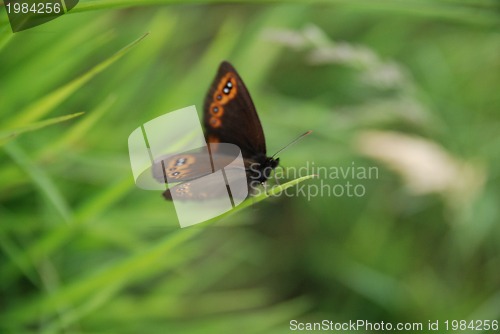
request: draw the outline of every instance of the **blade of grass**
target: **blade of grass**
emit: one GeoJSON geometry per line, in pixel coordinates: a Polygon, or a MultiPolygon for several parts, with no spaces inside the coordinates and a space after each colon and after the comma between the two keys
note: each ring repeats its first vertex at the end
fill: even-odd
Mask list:
{"type": "MultiPolygon", "coordinates": [[[[104,286],[98,290],[92,292],[92,294],[85,298],[81,304],[66,311],[64,315],[64,326],[69,326],[73,323],[78,322],[83,318],[90,314],[94,317],[96,316],[95,310],[105,305],[107,311],[105,317],[112,317],[110,307],[119,312],[127,310],[120,306],[124,304],[128,305],[129,302],[135,303],[129,300],[129,294],[124,298],[123,291],[123,284],[112,285],[104,286]],[[116,298],[118,293],[120,298],[116,298]],[[117,308],[116,304],[120,304],[117,308]]],[[[201,255],[196,250],[192,249],[182,248],[182,257],[170,257],[168,261],[163,261],[161,266],[150,266],[141,271],[140,276],[134,279],[139,280],[143,277],[150,277],[161,271],[163,273],[167,270],[173,270],[183,266],[186,262],[190,262],[201,255]]],[[[55,320],[46,324],[47,333],[60,332],[58,331],[49,329],[61,327],[61,320],[55,320]]],[[[167,305],[171,304],[167,300],[163,299],[164,305],[161,312],[164,316],[169,310],[167,305]]],[[[154,316],[154,310],[148,309],[149,316],[154,316]]],[[[145,300],[142,304],[147,308],[145,300]]],[[[172,298],[174,303],[178,299],[172,298]]],[[[132,295],[131,299],[135,299],[132,295]]],[[[155,298],[154,295],[150,298],[155,298]]]]}
{"type": "Polygon", "coordinates": [[[116,184],[110,187],[76,209],[75,214],[77,223],[80,224],[94,219],[100,215],[104,211],[109,208],[125,195],[128,191],[134,187],[133,178],[132,175],[116,182],[116,184]]]}
{"type": "Polygon", "coordinates": [[[3,321],[12,321],[16,322],[33,321],[40,317],[50,315],[64,305],[79,304],[95,291],[100,290],[111,285],[120,286],[133,279],[136,275],[140,274],[143,269],[153,265],[158,261],[172,256],[171,251],[202,231],[202,229],[191,228],[178,231],[169,235],[161,242],[145,251],[141,252],[114,265],[96,270],[87,277],[84,277],[75,282],[64,287],[60,290],[51,295],[39,297],[32,301],[19,304],[19,306],[6,311],[0,317],[3,321]]]}
{"type": "MultiPolygon", "coordinates": [[[[79,232],[82,225],[99,216],[104,210],[108,209],[133,187],[132,177],[121,180],[104,191],[93,197],[79,208],[75,210],[74,218],[71,225],[60,225],[53,228],[47,233],[39,238],[24,251],[29,255],[20,260],[22,266],[27,266],[32,262],[36,263],[44,257],[49,257],[59,249],[79,232]]],[[[20,273],[12,263],[8,263],[0,268],[0,275],[7,284],[18,277],[20,273]]]]}
{"type": "Polygon", "coordinates": [[[314,175],[309,175],[291,181],[285,184],[273,187],[268,193],[263,193],[256,197],[254,201],[248,200],[230,212],[221,216],[211,219],[203,225],[184,229],[173,232],[160,243],[143,252],[138,253],[134,256],[105,269],[100,268],[93,274],[65,287],[51,295],[35,299],[29,304],[22,304],[15,308],[4,313],[0,318],[10,319],[13,321],[31,321],[37,317],[47,315],[47,316],[60,309],[63,305],[77,304],[94,292],[112,284],[122,286],[133,279],[133,277],[147,268],[154,265],[158,261],[163,258],[167,258],[175,248],[181,245],[203,231],[205,226],[210,223],[217,222],[220,218],[239,211],[266,198],[279,195],[283,191],[308,179],[314,177],[314,175]]]}
{"type": "Polygon", "coordinates": [[[59,319],[55,319],[54,321],[44,324],[43,329],[41,333],[57,333],[62,331],[85,316],[94,312],[111,299],[112,299],[120,289],[120,287],[115,285],[111,285],[100,290],[100,294],[94,294],[83,303],[80,307],[72,309],[68,312],[68,310],[63,317],[59,319]]]}
{"type": "MultiPolygon", "coordinates": [[[[9,237],[3,227],[2,228],[0,224],[0,247],[5,255],[10,260],[8,263],[19,269],[22,274],[35,286],[39,285],[39,280],[30,264],[30,260],[26,257],[26,253],[9,237]]],[[[4,286],[5,282],[2,280],[2,285],[4,286]]],[[[6,265],[4,262],[4,266],[6,265]]]]}
{"type": "MultiPolygon", "coordinates": [[[[113,31],[109,30],[101,16],[85,25],[85,29],[72,30],[71,38],[62,39],[50,34],[43,34],[35,43],[23,42],[27,37],[23,33],[14,35],[12,47],[6,48],[6,63],[3,64],[5,72],[0,83],[0,87],[7,98],[0,100],[0,107],[2,111],[11,111],[9,115],[14,115],[13,111],[19,112],[19,109],[24,107],[67,83],[88,70],[87,65],[83,66],[87,59],[111,42],[116,37],[113,31]],[[15,60],[7,55],[15,53],[15,60]],[[72,57],[60,57],[70,53],[72,57]],[[27,89],[19,90],[19,87],[26,87],[27,89]],[[25,86],[27,82],[31,82],[29,86],[25,86]],[[49,71],[43,71],[48,68],[52,69],[49,71]],[[31,56],[36,53],[36,57],[31,56]],[[51,47],[42,47],[47,45],[51,47]]],[[[108,54],[102,54],[101,58],[105,58],[108,54]]]]}
{"type": "MultiPolygon", "coordinates": [[[[87,113],[86,117],[82,119],[74,125],[59,139],[54,143],[46,145],[42,150],[35,154],[34,161],[39,162],[44,160],[64,150],[70,149],[77,142],[86,136],[91,129],[110,109],[117,99],[111,96],[93,110],[87,113]]],[[[0,171],[0,183],[7,189],[26,183],[26,180],[19,169],[11,165],[5,165],[0,171]]]]}
{"type": "Polygon", "coordinates": [[[265,86],[265,80],[268,80],[267,76],[272,70],[273,66],[281,61],[283,56],[284,46],[277,43],[273,43],[263,37],[266,27],[287,27],[291,29],[296,29],[302,22],[304,16],[309,12],[311,7],[295,5],[283,5],[276,6],[269,10],[263,12],[247,29],[249,31],[248,35],[243,37],[241,42],[242,46],[237,48],[234,55],[233,60],[236,66],[242,65],[242,74],[248,87],[254,87],[265,86]],[[251,64],[251,71],[245,71],[245,65],[251,64]],[[265,54],[261,50],[266,50],[265,54]]]}
{"type": "Polygon", "coordinates": [[[110,109],[116,100],[116,96],[109,96],[106,100],[99,105],[91,112],[71,128],[56,142],[50,144],[38,154],[36,160],[43,159],[47,156],[61,151],[70,147],[85,136],[91,129],[110,109]]]}
{"type": "Polygon", "coordinates": [[[54,91],[46,96],[34,102],[19,113],[19,116],[8,122],[7,128],[18,127],[38,119],[42,117],[48,113],[70,96],[79,88],[95,76],[104,70],[115,62],[128,52],[149,34],[147,33],[142,36],[120,50],[110,57],[95,66],[88,71],[86,73],[54,91]]]}
{"type": "Polygon", "coordinates": [[[267,198],[272,197],[277,197],[281,195],[283,191],[300,183],[309,179],[316,177],[316,175],[307,175],[293,180],[288,182],[281,185],[276,185],[272,187],[270,191],[262,193],[250,199],[245,201],[241,204],[232,210],[225,213],[217,217],[210,219],[202,224],[207,224],[215,222],[232,215],[250,206],[260,202],[267,198]]]}
{"type": "Polygon", "coordinates": [[[19,147],[15,142],[11,142],[4,146],[6,152],[30,178],[32,182],[39,190],[42,195],[47,199],[49,204],[55,209],[65,223],[69,224],[71,222],[73,214],[68,204],[49,176],[31,160],[21,147],[19,147]]]}
{"type": "Polygon", "coordinates": [[[80,116],[85,113],[82,112],[72,114],[53,118],[34,123],[14,129],[8,130],[0,130],[0,146],[4,145],[11,140],[24,133],[33,131],[52,125],[66,121],[80,116]]]}
{"type": "Polygon", "coordinates": [[[5,47],[12,38],[13,36],[13,34],[8,26],[6,26],[1,29],[0,30],[0,51],[5,47]]]}
{"type": "MultiPolygon", "coordinates": [[[[445,19],[469,24],[488,25],[493,25],[498,26],[499,22],[498,15],[493,11],[499,7],[494,3],[483,3],[484,9],[473,5],[469,5],[461,3],[450,3],[446,1],[423,0],[415,1],[386,0],[374,2],[371,0],[316,0],[308,2],[309,5],[314,3],[321,4],[342,5],[350,9],[372,12],[376,11],[381,12],[389,12],[412,16],[418,16],[445,19]]],[[[134,7],[138,6],[168,4],[200,3],[200,0],[144,0],[140,2],[132,0],[102,0],[86,1],[82,0],[70,13],[74,13],[88,11],[104,9],[134,7]]],[[[305,3],[305,0],[260,0],[253,2],[263,4],[290,3],[305,3]]],[[[223,3],[246,3],[246,0],[224,0],[223,3]]],[[[219,3],[222,1],[213,1],[207,0],[202,2],[206,4],[213,3],[219,3]]]]}
{"type": "Polygon", "coordinates": [[[205,87],[208,86],[208,79],[206,85],[193,85],[193,82],[198,82],[202,78],[211,78],[212,74],[213,68],[217,66],[221,59],[221,55],[228,54],[234,48],[237,43],[242,31],[242,27],[237,20],[233,18],[229,18],[222,23],[220,28],[205,52],[183,77],[183,79],[180,83],[176,82],[174,86],[169,90],[169,94],[159,96],[157,102],[156,100],[150,109],[168,109],[175,105],[186,96],[202,96],[205,92],[205,87]]]}

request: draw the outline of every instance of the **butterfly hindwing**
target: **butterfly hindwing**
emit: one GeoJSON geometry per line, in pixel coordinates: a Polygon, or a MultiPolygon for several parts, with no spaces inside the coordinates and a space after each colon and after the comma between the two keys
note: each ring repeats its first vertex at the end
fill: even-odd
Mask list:
{"type": "Polygon", "coordinates": [[[212,168],[207,150],[200,150],[197,152],[193,152],[183,153],[158,159],[155,162],[153,166],[153,175],[155,179],[162,183],[172,183],[195,179],[211,173],[212,172],[212,168]]]}
{"type": "MultiPolygon", "coordinates": [[[[231,189],[226,182],[225,187],[220,187],[221,178],[220,169],[218,172],[199,178],[181,183],[166,190],[162,195],[168,200],[174,199],[183,201],[196,200],[207,200],[226,198],[229,192],[233,196],[231,197],[244,198],[249,192],[240,193],[246,189],[235,187],[231,189]]],[[[241,178],[241,171],[237,168],[224,168],[225,178],[234,180],[236,178],[241,178]]]]}

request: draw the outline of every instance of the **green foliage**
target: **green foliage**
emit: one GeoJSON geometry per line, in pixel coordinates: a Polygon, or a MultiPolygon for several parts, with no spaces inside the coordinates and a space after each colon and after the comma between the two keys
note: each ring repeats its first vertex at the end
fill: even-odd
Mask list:
{"type": "Polygon", "coordinates": [[[376,5],[370,1],[272,2],[212,4],[208,1],[186,6],[177,1],[155,0],[142,3],[121,0],[83,1],[69,14],[36,28],[12,35],[3,7],[0,13],[0,333],[42,332],[185,333],[289,333],[289,321],[344,321],[364,319],[374,322],[424,322],[437,319],[498,319],[500,315],[500,251],[498,153],[500,46],[498,4],[494,1],[383,1],[376,5]],[[199,225],[180,230],[172,203],[164,201],[160,194],[136,188],[129,168],[127,136],[141,124],[167,112],[195,104],[199,109],[220,60],[229,59],[242,75],[260,114],[270,155],[306,129],[314,133],[278,155],[283,169],[276,169],[278,183],[270,181],[270,188],[228,213],[199,225]],[[321,168],[377,167],[377,178],[334,178],[311,166],[321,168]],[[367,192],[362,196],[311,196],[311,191],[347,184],[361,185],[367,192]]]}

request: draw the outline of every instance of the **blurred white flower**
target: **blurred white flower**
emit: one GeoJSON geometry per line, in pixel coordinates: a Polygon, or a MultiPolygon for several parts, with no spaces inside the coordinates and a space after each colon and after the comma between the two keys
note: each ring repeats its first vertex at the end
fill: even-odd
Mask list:
{"type": "Polygon", "coordinates": [[[362,74],[361,79],[367,84],[388,89],[401,86],[405,83],[406,79],[400,66],[393,62],[389,62],[384,64],[380,64],[379,66],[372,68],[362,74]]]}
{"type": "Polygon", "coordinates": [[[455,208],[465,204],[475,198],[482,188],[486,177],[484,170],[469,162],[462,161],[454,157],[441,146],[436,143],[426,139],[395,132],[385,131],[364,131],[357,137],[355,144],[358,151],[362,154],[381,162],[401,176],[408,191],[416,195],[435,193],[442,195],[448,204],[455,208]]]}
{"type": "Polygon", "coordinates": [[[296,50],[300,50],[304,48],[309,45],[309,43],[304,36],[300,33],[292,30],[284,29],[266,29],[263,33],[263,38],[289,47],[296,50]]]}
{"type": "Polygon", "coordinates": [[[331,40],[327,34],[318,27],[310,23],[300,31],[295,31],[287,29],[268,29],[264,31],[263,38],[284,45],[297,51],[303,50],[307,50],[307,61],[313,65],[336,64],[352,67],[360,71],[361,80],[366,84],[383,89],[403,88],[407,88],[409,81],[407,75],[397,63],[389,61],[384,61],[371,49],[362,45],[358,45],[346,42],[331,40]]]}

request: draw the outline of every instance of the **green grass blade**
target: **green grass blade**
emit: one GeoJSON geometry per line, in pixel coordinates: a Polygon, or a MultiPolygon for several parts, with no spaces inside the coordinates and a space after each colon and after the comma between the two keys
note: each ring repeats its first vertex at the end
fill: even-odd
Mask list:
{"type": "MultiPolygon", "coordinates": [[[[109,97],[93,110],[87,113],[85,117],[68,129],[64,135],[55,142],[48,144],[36,154],[34,160],[37,162],[42,161],[64,150],[71,149],[74,144],[86,136],[92,128],[110,109],[114,104],[117,98],[113,97],[109,97]]],[[[10,188],[25,183],[20,171],[14,165],[7,165],[0,169],[0,183],[6,188],[10,188]]]]}
{"type": "Polygon", "coordinates": [[[1,29],[0,30],[0,53],[2,50],[8,43],[12,38],[13,37],[13,33],[11,32],[10,27],[6,26],[1,29]]]}
{"type": "Polygon", "coordinates": [[[46,197],[48,201],[60,215],[64,222],[69,223],[72,219],[73,215],[69,206],[65,199],[49,176],[31,160],[21,147],[18,146],[14,141],[4,146],[6,152],[30,178],[35,186],[39,189],[40,193],[46,197]]]}
{"type": "MultiPolygon", "coordinates": [[[[9,234],[5,231],[3,227],[0,227],[0,248],[5,255],[8,259],[7,263],[2,264],[5,265],[11,265],[20,271],[32,284],[36,286],[39,284],[39,280],[33,270],[30,259],[25,255],[27,255],[21,247],[20,247],[11,239],[9,234]]],[[[2,282],[2,285],[6,283],[7,282],[2,282]]]]}
{"type": "Polygon", "coordinates": [[[43,159],[47,155],[54,154],[61,151],[62,149],[70,147],[75,143],[83,138],[92,128],[110,109],[116,101],[116,97],[111,96],[99,105],[84,118],[77,123],[71,128],[59,139],[55,143],[50,144],[37,155],[37,159],[43,159]]]}
{"type": "Polygon", "coordinates": [[[75,214],[78,222],[81,223],[94,219],[100,215],[104,211],[109,208],[125,195],[129,191],[133,188],[134,184],[132,175],[130,175],[112,185],[107,189],[83,204],[76,210],[75,214]]]}
{"type": "Polygon", "coordinates": [[[74,304],[78,304],[88,299],[89,295],[93,295],[93,291],[104,289],[112,285],[119,287],[131,281],[146,268],[153,266],[159,261],[172,256],[172,251],[177,247],[201,232],[204,229],[196,228],[191,228],[177,231],[171,234],[158,244],[146,250],[104,269],[100,268],[96,270],[87,277],[83,277],[75,282],[66,286],[53,294],[37,298],[31,302],[24,303],[20,304],[18,308],[14,308],[5,312],[0,318],[4,321],[10,321],[19,322],[36,320],[40,316],[52,314],[61,308],[68,305],[74,304]]]}
{"type": "MultiPolygon", "coordinates": [[[[500,21],[495,10],[499,7],[494,2],[486,2],[480,5],[485,8],[478,7],[475,3],[465,4],[460,2],[452,3],[448,1],[423,0],[415,1],[386,0],[375,2],[371,0],[317,0],[313,1],[295,0],[259,0],[254,3],[268,4],[285,3],[313,4],[314,3],[325,5],[326,4],[342,6],[349,9],[365,12],[386,12],[410,16],[423,17],[450,20],[468,24],[487,25],[499,26],[500,21]]],[[[116,8],[124,8],[151,5],[170,4],[201,3],[197,0],[184,1],[180,0],[144,0],[140,2],[132,0],[95,0],[93,1],[81,1],[70,13],[116,8]]],[[[224,0],[225,3],[246,3],[246,0],[224,0]]],[[[221,1],[206,0],[201,2],[208,4],[211,3],[220,3],[221,1]]]]}
{"type": "MultiPolygon", "coordinates": [[[[80,207],[76,209],[73,215],[73,220],[74,224],[69,225],[60,225],[55,227],[48,233],[39,238],[24,251],[30,256],[19,259],[20,264],[23,268],[30,265],[28,263],[41,261],[42,257],[49,257],[56,252],[78,232],[81,225],[98,217],[102,212],[111,207],[131,189],[134,184],[131,176],[118,182],[90,199],[80,207]]],[[[0,273],[3,279],[7,283],[18,277],[19,274],[12,262],[0,268],[0,273]]],[[[60,202],[60,195],[52,195],[60,202]]]]}
{"type": "Polygon", "coordinates": [[[8,130],[0,130],[0,146],[15,138],[21,134],[28,132],[34,131],[48,126],[63,122],[80,116],[85,113],[82,112],[72,114],[53,118],[34,123],[14,129],[8,130]]]}
{"type": "Polygon", "coordinates": [[[127,53],[149,34],[147,33],[142,36],[120,50],[110,57],[95,66],[81,76],[61,87],[30,105],[20,112],[18,117],[15,118],[8,123],[8,127],[17,127],[38,119],[49,113],[52,110],[70,96],[83,85],[95,76],[107,68],[127,53]]]}
{"type": "Polygon", "coordinates": [[[204,223],[203,224],[213,223],[236,213],[246,208],[264,200],[270,197],[279,197],[285,190],[298,184],[309,179],[315,178],[317,175],[307,175],[293,180],[283,184],[279,185],[273,185],[269,191],[262,191],[262,193],[245,201],[234,209],[219,216],[211,219],[204,223]]]}

